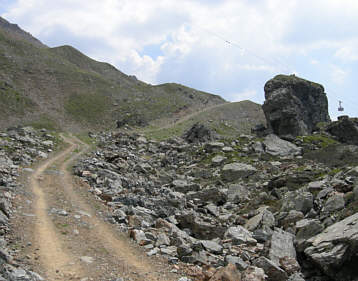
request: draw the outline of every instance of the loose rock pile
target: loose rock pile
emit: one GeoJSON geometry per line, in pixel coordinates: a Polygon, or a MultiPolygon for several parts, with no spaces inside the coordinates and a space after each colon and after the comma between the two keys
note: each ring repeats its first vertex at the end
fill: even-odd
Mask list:
{"type": "Polygon", "coordinates": [[[21,267],[18,260],[14,260],[13,255],[15,251],[8,242],[8,236],[11,232],[9,221],[13,212],[12,200],[21,188],[17,180],[22,169],[31,173],[31,168],[23,168],[31,165],[34,161],[48,157],[48,153],[52,151],[56,143],[56,139],[53,135],[46,132],[46,130],[37,131],[30,127],[24,127],[22,128],[12,128],[5,132],[0,133],[0,280],[20,281],[33,281],[44,280],[42,277],[35,273],[21,267]]]}
{"type": "Polygon", "coordinates": [[[358,167],[345,166],[332,168],[305,157],[307,151],[320,151],[320,142],[309,142],[299,137],[293,142],[287,142],[273,135],[260,139],[244,135],[235,140],[189,144],[178,138],[161,142],[151,141],[140,135],[117,132],[97,135],[100,144],[96,151],[79,162],[74,168],[74,173],[90,184],[90,190],[101,200],[113,208],[107,219],[112,223],[117,224],[139,244],[145,248],[149,256],[160,255],[167,257],[169,262],[175,264],[180,262],[192,265],[188,275],[199,280],[279,280],[297,281],[304,280],[356,280],[357,271],[353,264],[357,261],[358,229],[357,219],[358,201],[358,167]]]}

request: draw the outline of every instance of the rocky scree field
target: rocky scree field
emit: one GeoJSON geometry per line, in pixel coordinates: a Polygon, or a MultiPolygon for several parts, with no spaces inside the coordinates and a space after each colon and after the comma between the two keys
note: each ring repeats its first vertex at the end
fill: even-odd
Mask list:
{"type": "Polygon", "coordinates": [[[24,185],[20,184],[19,178],[20,174],[25,174],[33,171],[28,167],[39,160],[47,158],[49,154],[61,144],[60,140],[57,134],[51,133],[44,129],[40,130],[36,130],[31,127],[18,127],[16,128],[11,128],[4,132],[0,132],[0,280],[20,281],[36,281],[45,280],[39,275],[31,271],[31,265],[25,260],[20,260],[17,258],[18,246],[18,235],[14,232],[10,223],[12,218],[16,215],[21,215],[25,216],[31,214],[24,214],[21,209],[18,209],[12,204],[15,197],[20,194],[27,198],[29,205],[32,199],[24,185]]]}
{"type": "Polygon", "coordinates": [[[260,138],[242,134],[239,138],[188,144],[183,138],[174,138],[163,141],[153,141],[141,135],[122,132],[114,132],[95,135],[99,147],[80,161],[74,168],[74,173],[89,184],[89,190],[102,202],[112,208],[106,220],[118,226],[146,250],[148,256],[159,255],[165,256],[169,263],[184,265],[188,280],[284,280],[296,281],[307,280],[356,280],[358,274],[354,265],[357,261],[358,212],[358,162],[333,167],[312,157],[312,152],[319,152],[329,147],[336,153],[350,146],[340,144],[328,135],[315,134],[307,137],[297,137],[291,143],[273,135],[260,138]],[[217,279],[224,274],[234,276],[229,279],[217,279]]]}

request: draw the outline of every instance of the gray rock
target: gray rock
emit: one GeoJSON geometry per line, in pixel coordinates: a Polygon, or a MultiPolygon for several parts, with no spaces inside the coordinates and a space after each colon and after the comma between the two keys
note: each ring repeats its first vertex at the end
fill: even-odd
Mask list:
{"type": "Polygon", "coordinates": [[[152,249],[149,251],[147,253],[148,256],[153,256],[159,253],[159,248],[156,248],[152,249]]]}
{"type": "Polygon", "coordinates": [[[10,216],[11,212],[12,205],[11,205],[10,201],[4,198],[1,198],[0,201],[0,210],[8,217],[10,216]]]}
{"type": "Polygon", "coordinates": [[[326,228],[323,232],[313,237],[308,240],[309,247],[305,249],[304,253],[314,262],[329,276],[334,280],[341,281],[355,280],[358,275],[357,263],[357,258],[356,254],[358,250],[358,213],[357,213],[349,217],[326,228]]]}
{"type": "Polygon", "coordinates": [[[182,193],[186,193],[190,191],[198,191],[200,188],[201,187],[197,184],[193,183],[189,183],[185,180],[174,180],[172,183],[174,190],[182,193]]]}
{"type": "Polygon", "coordinates": [[[234,181],[242,178],[246,178],[251,175],[255,173],[257,171],[256,168],[250,165],[242,163],[230,163],[232,164],[227,164],[223,167],[222,172],[222,178],[228,181],[234,181]]]}
{"type": "Polygon", "coordinates": [[[358,186],[355,186],[353,190],[355,200],[358,200],[358,186]]]}
{"type": "Polygon", "coordinates": [[[318,84],[302,79],[293,75],[289,76],[279,75],[265,83],[265,101],[262,107],[265,114],[268,126],[274,133],[282,137],[293,137],[310,134],[314,129],[316,124],[320,122],[329,122],[330,120],[328,113],[328,102],[327,97],[322,86],[318,84]]]}
{"type": "Polygon", "coordinates": [[[335,190],[331,187],[328,187],[324,189],[319,192],[316,197],[318,199],[322,199],[324,198],[329,194],[335,190]]]}
{"type": "Polygon", "coordinates": [[[47,147],[52,147],[54,145],[53,141],[49,140],[45,140],[47,141],[43,141],[41,144],[47,147]]]}
{"type": "Polygon", "coordinates": [[[265,281],[267,277],[267,276],[262,268],[259,268],[254,266],[250,266],[243,272],[241,281],[265,281]]]}
{"type": "Polygon", "coordinates": [[[304,219],[299,221],[296,224],[296,228],[297,232],[296,235],[296,239],[295,241],[297,246],[297,250],[301,252],[308,246],[306,241],[310,238],[323,231],[324,228],[320,221],[316,219],[304,219]]]}
{"type": "Polygon", "coordinates": [[[303,274],[297,273],[292,274],[289,278],[288,281],[305,281],[305,280],[302,275],[303,274]]]}
{"type": "Polygon", "coordinates": [[[272,235],[273,231],[269,229],[256,229],[253,233],[253,238],[255,239],[260,243],[264,243],[269,240],[270,240],[272,235]]]}
{"type": "Polygon", "coordinates": [[[80,258],[80,259],[82,262],[90,264],[94,262],[94,258],[92,257],[87,256],[83,256],[81,257],[80,258]]]}
{"type": "Polygon", "coordinates": [[[233,244],[236,245],[244,244],[255,245],[257,242],[252,236],[251,232],[241,226],[237,226],[235,227],[229,227],[227,231],[225,232],[224,237],[226,239],[231,239],[233,244]]]}
{"type": "Polygon", "coordinates": [[[237,203],[244,202],[248,200],[249,200],[249,196],[250,192],[249,190],[246,186],[238,184],[231,184],[228,189],[227,196],[229,202],[237,203]]]}
{"type": "Polygon", "coordinates": [[[225,228],[221,226],[209,223],[203,220],[194,212],[186,212],[186,213],[176,216],[176,218],[179,223],[183,229],[186,228],[190,229],[192,233],[195,238],[205,240],[209,240],[217,238],[221,238],[223,237],[225,232],[225,228]]]}
{"type": "Polygon", "coordinates": [[[284,211],[289,211],[293,209],[297,211],[301,211],[305,214],[310,211],[313,207],[313,196],[310,192],[302,191],[298,190],[300,191],[294,192],[288,192],[284,195],[283,202],[281,210],[284,211]]]}
{"type": "Polygon", "coordinates": [[[308,188],[310,192],[320,191],[321,190],[325,188],[326,186],[326,182],[324,181],[313,181],[315,182],[311,182],[308,184],[308,188]]]}
{"type": "Polygon", "coordinates": [[[280,263],[280,259],[286,257],[291,257],[295,259],[296,257],[296,253],[294,245],[294,235],[277,228],[272,235],[271,244],[269,255],[270,260],[274,262],[277,265],[281,264],[280,263]]]}
{"type": "Polygon", "coordinates": [[[337,193],[335,194],[334,194],[330,197],[327,200],[322,210],[322,212],[326,214],[330,214],[336,211],[343,209],[345,205],[344,197],[343,194],[337,193]]]}
{"type": "Polygon", "coordinates": [[[225,146],[227,147],[223,147],[222,150],[222,151],[226,153],[228,152],[232,152],[235,150],[231,147],[225,146]]]}
{"type": "Polygon", "coordinates": [[[238,270],[242,271],[246,270],[246,269],[249,265],[239,257],[237,256],[233,256],[229,255],[225,257],[225,261],[227,264],[231,264],[235,265],[238,270]]]}
{"type": "Polygon", "coordinates": [[[266,153],[267,153],[274,156],[291,156],[300,155],[302,152],[301,148],[298,147],[294,144],[290,142],[281,139],[277,136],[273,134],[269,134],[271,135],[266,136],[263,142],[263,145],[266,153]]]}
{"type": "Polygon", "coordinates": [[[342,117],[338,119],[338,121],[333,122],[328,126],[326,130],[332,135],[336,137],[341,142],[349,144],[358,145],[358,119],[356,118],[348,118],[348,116],[342,116],[342,117]]]}
{"type": "Polygon", "coordinates": [[[218,166],[222,164],[227,158],[223,156],[219,155],[215,156],[214,159],[213,157],[211,161],[213,166],[218,166]]]}
{"type": "Polygon", "coordinates": [[[0,226],[3,225],[3,226],[8,224],[8,218],[1,210],[0,213],[0,226]]]}
{"type": "Polygon", "coordinates": [[[206,142],[211,140],[214,138],[214,134],[211,129],[204,125],[199,123],[195,123],[188,131],[185,132],[183,137],[187,142],[191,143],[202,142],[206,142]]]}
{"type": "Polygon", "coordinates": [[[221,254],[223,249],[223,247],[221,245],[214,241],[208,240],[202,240],[200,241],[203,247],[209,252],[216,254],[221,254]]]}
{"type": "Polygon", "coordinates": [[[268,277],[267,281],[285,281],[289,278],[286,272],[280,268],[280,267],[270,260],[264,257],[260,257],[252,264],[258,267],[263,269],[265,273],[268,277]]]}
{"type": "Polygon", "coordinates": [[[169,246],[169,247],[162,248],[161,247],[160,252],[163,254],[171,256],[176,256],[177,252],[177,247],[173,246],[169,246]]]}
{"type": "Polygon", "coordinates": [[[170,245],[170,240],[166,234],[164,233],[160,233],[158,236],[156,243],[156,245],[157,247],[165,245],[168,246],[170,245]]]}
{"type": "Polygon", "coordinates": [[[285,218],[281,221],[281,225],[285,228],[295,225],[296,222],[304,218],[304,214],[301,211],[291,210],[285,218]]]}
{"type": "Polygon", "coordinates": [[[218,204],[219,203],[224,204],[227,200],[226,194],[223,191],[216,187],[211,187],[213,188],[208,188],[201,190],[197,192],[188,193],[187,195],[187,199],[190,200],[196,199],[201,203],[206,203],[210,202],[218,204]]]}
{"type": "Polygon", "coordinates": [[[191,247],[187,245],[183,244],[177,247],[177,253],[180,259],[181,258],[185,256],[190,256],[193,251],[191,247]]]}
{"type": "Polygon", "coordinates": [[[267,207],[264,207],[259,209],[259,214],[251,218],[246,222],[245,227],[247,229],[250,231],[253,231],[259,228],[263,228],[268,229],[273,228],[275,225],[275,218],[273,214],[268,210],[267,211],[267,207]]]}
{"type": "Polygon", "coordinates": [[[177,280],[179,281],[192,281],[192,280],[186,277],[182,277],[177,280]]]}
{"type": "Polygon", "coordinates": [[[224,146],[225,146],[224,143],[220,142],[209,142],[211,143],[206,143],[205,146],[205,150],[210,153],[215,152],[221,151],[224,146]]]}
{"type": "Polygon", "coordinates": [[[251,147],[252,150],[257,153],[264,153],[264,147],[262,143],[263,142],[256,142],[252,144],[251,147]]]}

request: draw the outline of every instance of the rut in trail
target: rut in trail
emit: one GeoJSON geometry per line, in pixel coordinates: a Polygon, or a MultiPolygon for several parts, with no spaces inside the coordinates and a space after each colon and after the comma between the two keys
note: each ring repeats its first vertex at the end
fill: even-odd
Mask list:
{"type": "Polygon", "coordinates": [[[67,148],[54,157],[49,159],[38,167],[30,178],[30,184],[36,198],[33,209],[36,216],[35,225],[31,227],[24,227],[24,229],[32,229],[32,242],[37,250],[37,263],[33,266],[48,280],[113,280],[119,277],[130,278],[130,280],[178,280],[177,276],[168,272],[168,267],[155,260],[151,260],[125,237],[113,226],[104,221],[97,213],[105,213],[105,207],[91,197],[85,185],[74,179],[68,171],[71,163],[87,149],[86,145],[74,137],[63,137],[64,141],[68,144],[67,148]],[[73,151],[82,151],[77,153],[73,151]]]}

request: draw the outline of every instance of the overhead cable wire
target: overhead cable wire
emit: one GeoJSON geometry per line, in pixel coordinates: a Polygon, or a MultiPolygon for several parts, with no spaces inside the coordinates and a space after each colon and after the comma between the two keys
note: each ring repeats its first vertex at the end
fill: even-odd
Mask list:
{"type": "Polygon", "coordinates": [[[212,31],[205,28],[199,27],[199,28],[212,35],[216,37],[229,45],[231,45],[239,49],[244,53],[247,53],[253,57],[264,62],[269,65],[273,65],[279,68],[284,69],[285,72],[289,73],[290,69],[287,64],[286,64],[282,62],[277,59],[271,58],[272,59],[265,58],[248,49],[243,47],[239,44],[224,37],[212,31]]]}

